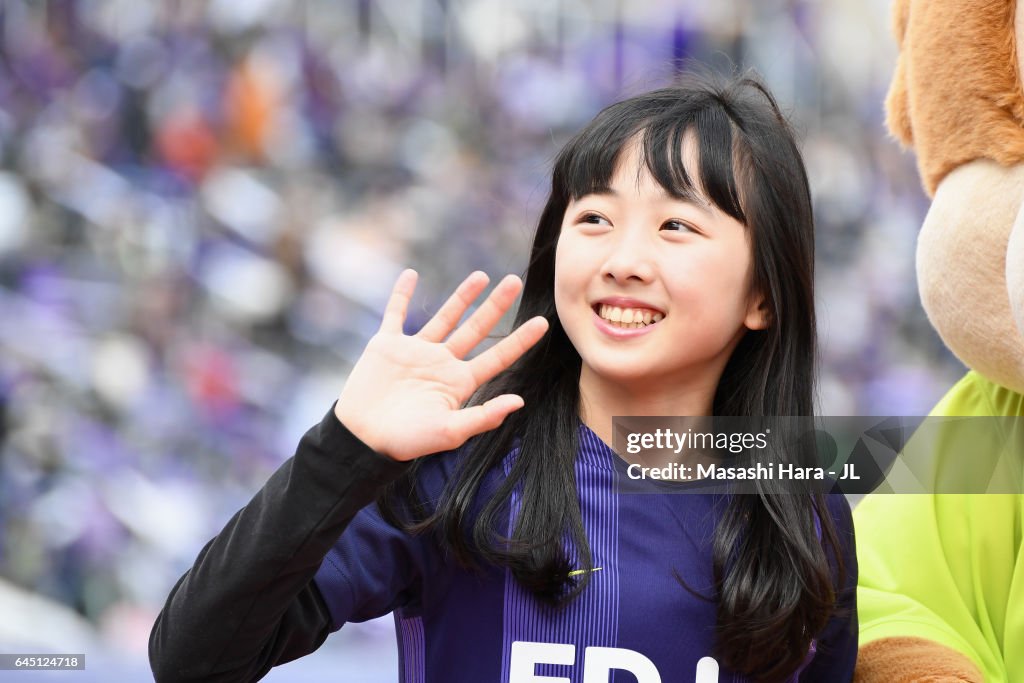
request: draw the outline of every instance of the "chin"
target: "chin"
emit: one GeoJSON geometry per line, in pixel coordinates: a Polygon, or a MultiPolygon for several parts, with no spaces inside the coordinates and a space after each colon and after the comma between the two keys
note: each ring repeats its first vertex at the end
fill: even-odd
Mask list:
{"type": "Polygon", "coordinates": [[[655,369],[645,364],[641,365],[636,363],[622,362],[627,359],[593,359],[589,361],[584,355],[582,364],[598,379],[619,384],[632,384],[651,380],[656,374],[655,369]]]}

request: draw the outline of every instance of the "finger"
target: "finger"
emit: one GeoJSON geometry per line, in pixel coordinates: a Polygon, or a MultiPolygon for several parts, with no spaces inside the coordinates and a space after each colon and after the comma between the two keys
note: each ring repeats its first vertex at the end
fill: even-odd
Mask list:
{"type": "Polygon", "coordinates": [[[414,269],[404,269],[397,279],[385,309],[380,328],[382,332],[402,333],[409,303],[415,288],[418,275],[414,269]]]}
{"type": "Polygon", "coordinates": [[[489,281],[488,276],[481,271],[475,271],[464,280],[438,311],[416,335],[429,341],[440,342],[453,330],[465,312],[472,304],[483,290],[489,281]]]}
{"type": "Polygon", "coordinates": [[[508,275],[499,283],[487,298],[465,322],[455,330],[445,343],[449,350],[458,358],[462,358],[483,340],[512,305],[522,286],[521,280],[516,275],[508,275]]]}
{"type": "Polygon", "coordinates": [[[543,316],[537,316],[525,322],[511,334],[500,341],[492,347],[469,361],[469,368],[478,387],[509,367],[531,347],[541,339],[549,327],[548,322],[543,316]]]}
{"type": "Polygon", "coordinates": [[[523,407],[524,401],[520,396],[513,394],[504,394],[491,399],[483,404],[461,409],[451,414],[448,426],[454,440],[460,444],[475,435],[497,428],[509,414],[523,407]]]}

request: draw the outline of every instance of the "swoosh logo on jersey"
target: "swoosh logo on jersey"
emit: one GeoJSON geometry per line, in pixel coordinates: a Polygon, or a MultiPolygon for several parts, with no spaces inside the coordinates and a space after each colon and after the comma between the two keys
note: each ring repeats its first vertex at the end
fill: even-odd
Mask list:
{"type": "Polygon", "coordinates": [[[597,567],[590,570],[581,569],[570,571],[568,574],[570,577],[583,574],[588,571],[593,572],[601,571],[604,567],[597,567]]]}

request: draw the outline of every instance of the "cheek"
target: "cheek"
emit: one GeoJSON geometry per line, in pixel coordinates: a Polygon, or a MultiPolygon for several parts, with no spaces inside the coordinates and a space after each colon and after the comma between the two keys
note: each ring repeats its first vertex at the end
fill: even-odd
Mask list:
{"type": "Polygon", "coordinates": [[[750,276],[746,262],[738,263],[733,251],[724,249],[696,256],[684,264],[665,264],[662,269],[664,283],[673,305],[688,311],[691,315],[712,320],[735,315],[737,311],[744,310],[748,301],[750,276]]]}
{"type": "Polygon", "coordinates": [[[554,281],[554,295],[556,311],[564,326],[565,321],[566,303],[574,288],[571,260],[566,257],[569,252],[565,240],[561,235],[556,245],[554,281]]]}
{"type": "Polygon", "coordinates": [[[554,283],[554,300],[557,315],[564,329],[572,336],[572,332],[588,312],[582,303],[585,299],[590,281],[590,275],[579,243],[574,241],[572,235],[566,236],[564,232],[556,244],[554,283]]]}
{"type": "Polygon", "coordinates": [[[577,288],[586,284],[593,270],[594,261],[596,257],[593,246],[587,239],[569,231],[563,231],[556,244],[555,263],[555,276],[556,288],[560,285],[564,288],[577,288]]]}

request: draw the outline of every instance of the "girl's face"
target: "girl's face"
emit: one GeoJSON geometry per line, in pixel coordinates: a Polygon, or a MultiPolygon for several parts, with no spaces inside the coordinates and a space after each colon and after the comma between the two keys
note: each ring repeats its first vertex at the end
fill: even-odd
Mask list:
{"type": "MultiPolygon", "coordinates": [[[[746,227],[710,203],[696,203],[673,198],[651,176],[642,162],[638,143],[624,148],[607,191],[586,195],[569,204],[564,216],[555,256],[555,303],[560,322],[582,359],[582,373],[641,391],[665,386],[680,390],[689,387],[713,393],[730,354],[746,330],[766,327],[761,296],[751,293],[751,247],[746,227]]],[[[689,135],[684,138],[684,162],[690,178],[697,178],[696,144],[689,135]]]]}

